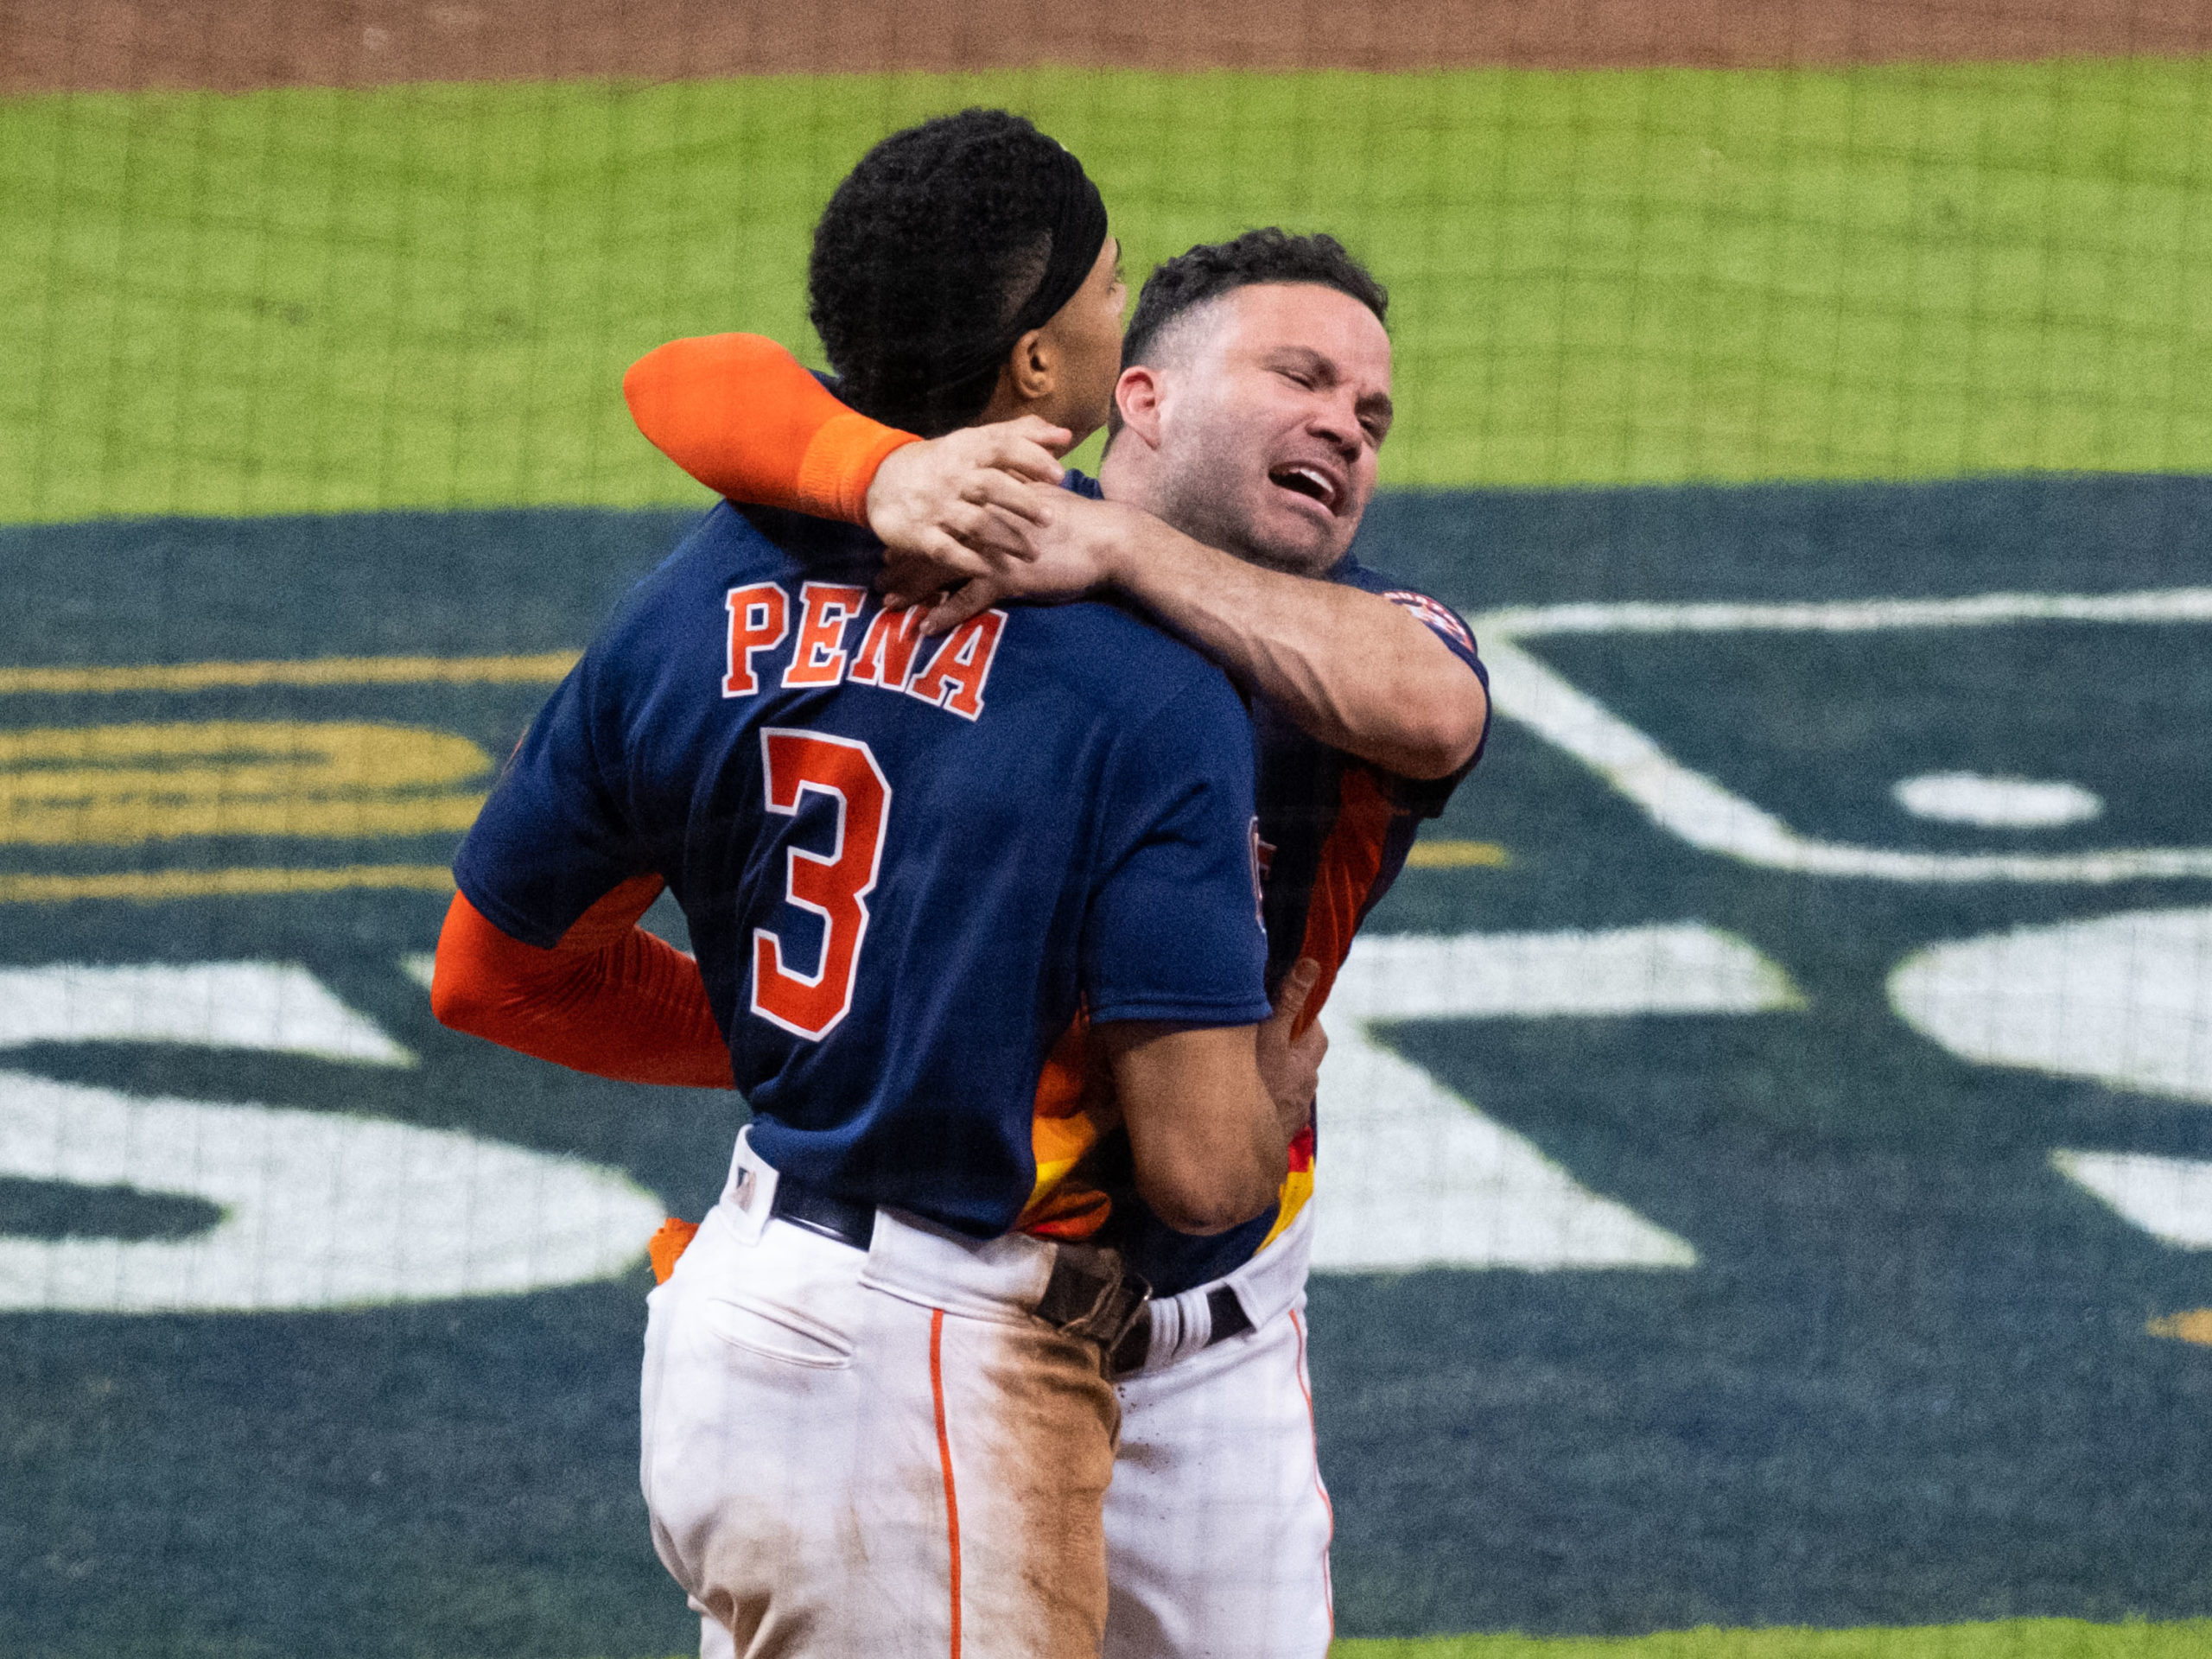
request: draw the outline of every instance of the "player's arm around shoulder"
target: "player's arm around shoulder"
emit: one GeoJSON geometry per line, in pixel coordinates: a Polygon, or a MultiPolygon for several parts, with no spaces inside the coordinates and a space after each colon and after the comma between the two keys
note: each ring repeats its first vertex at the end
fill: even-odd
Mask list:
{"type": "Polygon", "coordinates": [[[1487,690],[1465,627],[1432,600],[1417,606],[1348,583],[1264,569],[1199,543],[1137,507],[1055,491],[1053,501],[1025,525],[1034,552],[1028,559],[1000,559],[933,609],[925,631],[941,632],[988,607],[1012,600],[1065,600],[1110,586],[1139,601],[1167,628],[1208,654],[1242,682],[1282,709],[1312,736],[1399,775],[1417,779],[1445,779],[1465,768],[1479,749],[1491,714],[1487,690]],[[1463,655],[1440,632],[1448,625],[1465,640],[1463,655]]]}
{"type": "Polygon", "coordinates": [[[1049,497],[1027,486],[1059,483],[1058,457],[1073,435],[1033,416],[925,439],[877,423],[846,407],[779,344],[761,335],[728,334],[669,341],[633,363],[623,379],[626,399],[641,434],[694,479],[734,501],[870,525],[884,543],[893,568],[937,571],[931,588],[988,569],[988,556],[1031,557],[1027,520],[1049,512],[1049,497]]]}
{"type": "Polygon", "coordinates": [[[1441,779],[1462,770],[1478,752],[1491,715],[1487,688],[1480,671],[1419,614],[1390,597],[1344,582],[1262,568],[1205,545],[1143,512],[1126,510],[1112,558],[1112,582],[1290,716],[1307,734],[1392,772],[1415,779],[1441,779]]]}
{"type": "Polygon", "coordinates": [[[1406,779],[1447,779],[1475,758],[1491,720],[1491,698],[1481,672],[1407,606],[1358,586],[1247,564],[1140,512],[1137,532],[1126,538],[1117,566],[1117,585],[1289,715],[1310,735],[1406,779]]]}

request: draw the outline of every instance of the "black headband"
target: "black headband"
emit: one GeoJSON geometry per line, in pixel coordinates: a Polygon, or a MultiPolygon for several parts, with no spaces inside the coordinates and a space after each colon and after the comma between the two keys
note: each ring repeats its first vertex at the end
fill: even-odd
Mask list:
{"type": "Polygon", "coordinates": [[[1046,324],[1077,294],[1095,265],[1108,234],[1108,215],[1100,193],[1072,152],[1056,145],[1050,244],[1046,267],[1037,286],[1006,325],[966,350],[949,354],[936,377],[941,390],[950,391],[998,372],[1021,336],[1046,324]]]}

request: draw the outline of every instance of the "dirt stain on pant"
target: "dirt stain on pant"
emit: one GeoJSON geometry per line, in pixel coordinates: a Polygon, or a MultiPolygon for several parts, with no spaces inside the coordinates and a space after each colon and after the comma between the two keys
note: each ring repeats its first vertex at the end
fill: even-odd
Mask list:
{"type": "MultiPolygon", "coordinates": [[[[1023,1325],[989,1325],[973,1352],[984,1396],[993,1402],[998,1419],[987,1433],[963,1434],[961,1423],[950,1424],[962,1516],[963,1630],[963,1658],[1094,1659],[1103,1645],[1107,1605],[1104,1501],[1118,1444],[1120,1401],[1103,1375],[1099,1345],[1033,1321],[1023,1325]]],[[[955,1363],[955,1321],[946,1321],[946,1365],[955,1363]]],[[[957,1345],[965,1349],[970,1332],[963,1330],[957,1345]]]]}

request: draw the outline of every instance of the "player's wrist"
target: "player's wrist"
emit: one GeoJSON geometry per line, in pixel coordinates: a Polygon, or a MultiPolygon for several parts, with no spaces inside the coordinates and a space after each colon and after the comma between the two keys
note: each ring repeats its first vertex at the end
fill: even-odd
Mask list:
{"type": "Polygon", "coordinates": [[[1147,540],[1161,525],[1151,514],[1125,504],[1100,500],[1097,512],[1084,516],[1087,559],[1097,576],[1099,585],[1116,588],[1135,597],[1141,597],[1152,566],[1146,556],[1147,540]]]}
{"type": "Polygon", "coordinates": [[[888,542],[911,526],[920,515],[920,501],[931,477],[937,452],[930,441],[911,439],[890,448],[875,461],[859,499],[860,518],[879,538],[888,542]]]}

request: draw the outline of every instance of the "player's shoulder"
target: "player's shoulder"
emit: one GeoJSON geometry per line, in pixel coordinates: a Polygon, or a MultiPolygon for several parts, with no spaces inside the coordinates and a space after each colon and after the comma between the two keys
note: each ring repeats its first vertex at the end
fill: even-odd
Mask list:
{"type": "Polygon", "coordinates": [[[1363,563],[1355,552],[1348,552],[1326,574],[1326,580],[1381,594],[1402,593],[1414,594],[1441,603],[1435,596],[1391,573],[1376,569],[1363,563]]]}
{"type": "Polygon", "coordinates": [[[1010,609],[1008,633],[1043,671],[1096,709],[1128,720],[1144,719],[1168,702],[1185,702],[1196,715],[1201,709],[1223,712],[1243,706],[1225,673],[1202,653],[1113,601],[1093,600],[1047,607],[1019,607],[1010,609]]]}
{"type": "MultiPolygon", "coordinates": [[[[1038,609],[1037,614],[1058,617],[1075,637],[1077,660],[1103,671],[1109,682],[1101,690],[1120,700],[1155,698],[1162,688],[1179,683],[1203,684],[1210,692],[1216,685],[1235,695],[1225,674],[1202,653],[1111,600],[1038,609]]],[[[1091,499],[1104,499],[1098,480],[1071,467],[1063,473],[1062,487],[1091,499]]]]}

